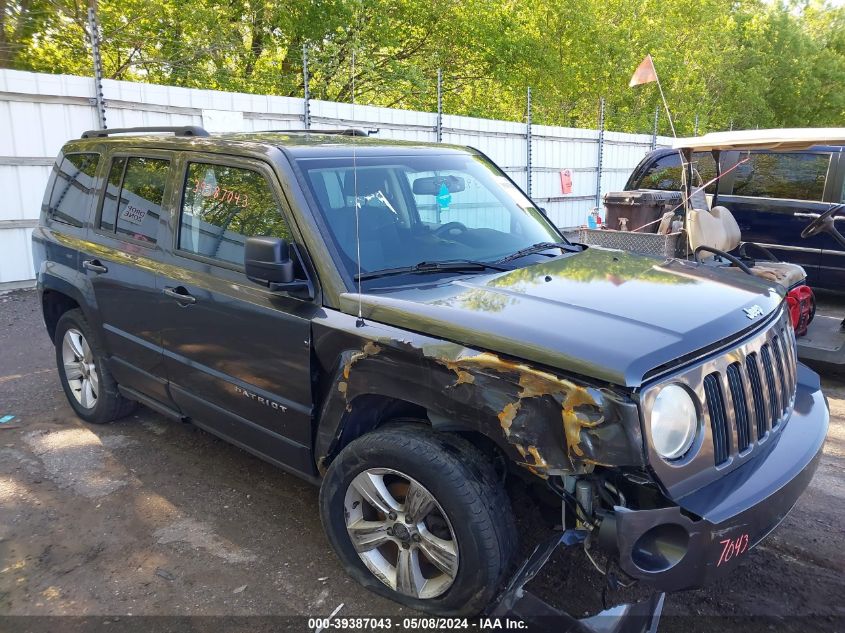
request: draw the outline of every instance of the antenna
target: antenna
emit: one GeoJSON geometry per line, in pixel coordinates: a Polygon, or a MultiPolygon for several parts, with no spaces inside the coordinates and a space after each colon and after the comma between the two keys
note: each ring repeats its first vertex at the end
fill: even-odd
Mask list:
{"type": "MultiPolygon", "coordinates": [[[[358,186],[356,154],[356,135],[351,136],[352,150],[353,178],[353,185],[355,217],[357,273],[358,315],[356,322],[356,327],[363,327],[365,324],[362,314],[362,293],[361,270],[360,229],[360,206],[358,186]]],[[[356,121],[355,108],[356,54],[357,42],[357,33],[353,35],[353,41],[351,61],[351,86],[352,108],[352,119],[356,121]]]]}

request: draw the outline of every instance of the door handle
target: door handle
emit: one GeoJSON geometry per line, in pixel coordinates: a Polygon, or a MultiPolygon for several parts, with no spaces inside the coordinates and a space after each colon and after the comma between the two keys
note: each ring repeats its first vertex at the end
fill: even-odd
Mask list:
{"type": "Polygon", "coordinates": [[[101,263],[97,258],[93,260],[87,260],[83,261],[83,267],[86,269],[99,274],[108,272],[108,268],[101,263]]]}
{"type": "Polygon", "coordinates": [[[181,304],[192,304],[196,303],[197,299],[184,288],[180,286],[175,288],[166,288],[162,290],[164,294],[174,299],[181,304]]]}
{"type": "Polygon", "coordinates": [[[820,217],[820,214],[816,213],[802,212],[797,212],[793,213],[793,217],[811,218],[815,219],[820,217]]]}

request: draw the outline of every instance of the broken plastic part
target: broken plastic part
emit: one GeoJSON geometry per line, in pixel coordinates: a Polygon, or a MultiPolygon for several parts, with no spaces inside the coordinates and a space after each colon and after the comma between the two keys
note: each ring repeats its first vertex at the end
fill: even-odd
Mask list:
{"type": "Polygon", "coordinates": [[[519,568],[498,598],[488,609],[487,614],[492,617],[518,619],[527,624],[528,630],[567,631],[581,633],[656,633],[665,598],[665,593],[655,593],[646,601],[629,604],[618,605],[588,618],[579,619],[552,606],[523,589],[543,568],[558,547],[569,547],[582,545],[588,533],[582,530],[567,530],[542,543],[538,544],[531,554],[519,568]]]}

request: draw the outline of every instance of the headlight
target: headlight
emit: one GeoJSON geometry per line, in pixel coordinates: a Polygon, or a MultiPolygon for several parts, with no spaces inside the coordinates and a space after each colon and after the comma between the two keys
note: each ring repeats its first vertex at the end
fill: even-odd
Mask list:
{"type": "Polygon", "coordinates": [[[674,459],[682,456],[689,450],[695,438],[698,425],[698,418],[695,404],[686,390],[679,385],[671,384],[661,389],[654,401],[650,417],[650,421],[652,441],[656,451],[665,459],[674,459]]]}

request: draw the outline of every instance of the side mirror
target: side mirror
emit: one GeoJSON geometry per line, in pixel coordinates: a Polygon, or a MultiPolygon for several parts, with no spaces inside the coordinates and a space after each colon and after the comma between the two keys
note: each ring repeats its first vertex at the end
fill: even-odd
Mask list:
{"type": "Polygon", "coordinates": [[[287,241],[280,238],[258,236],[260,237],[248,237],[245,243],[244,258],[245,274],[252,281],[267,286],[274,291],[298,291],[309,288],[309,282],[295,279],[295,272],[294,263],[290,255],[290,247],[287,241]]]}
{"type": "Polygon", "coordinates": [[[289,254],[289,245],[284,239],[272,237],[248,237],[245,244],[244,257],[245,270],[247,277],[254,281],[261,282],[288,283],[294,281],[294,266],[289,254]]]}

